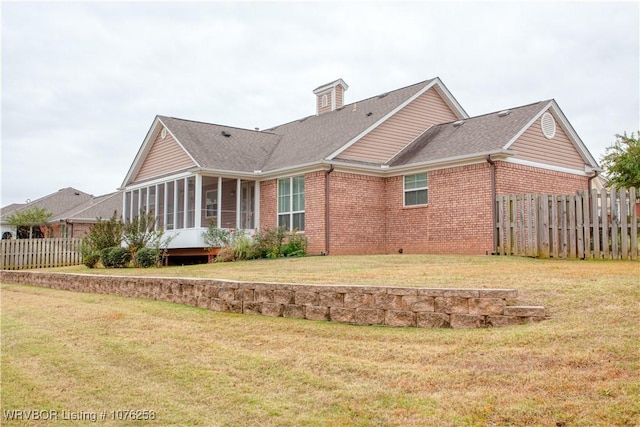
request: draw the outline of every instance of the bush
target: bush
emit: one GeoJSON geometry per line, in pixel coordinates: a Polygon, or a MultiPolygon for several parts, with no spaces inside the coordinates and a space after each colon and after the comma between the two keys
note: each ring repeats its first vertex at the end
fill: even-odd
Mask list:
{"type": "Polygon", "coordinates": [[[222,247],[218,252],[215,259],[215,262],[228,262],[235,261],[235,252],[232,248],[228,247],[222,247]]]}
{"type": "Polygon", "coordinates": [[[127,267],[131,260],[131,256],[130,252],[126,249],[117,245],[116,247],[107,248],[103,249],[100,253],[100,258],[102,263],[104,267],[109,268],[123,268],[127,267]]]}
{"type": "Polygon", "coordinates": [[[264,229],[258,232],[254,237],[260,257],[275,258],[281,256],[283,248],[283,242],[286,235],[286,231],[284,227],[276,227],[278,228],[264,229]]]}
{"type": "Polygon", "coordinates": [[[136,265],[143,268],[148,268],[153,267],[158,265],[160,258],[158,250],[153,248],[143,248],[137,251],[136,258],[136,265]]]}
{"type": "Polygon", "coordinates": [[[294,230],[289,236],[287,244],[283,246],[282,253],[283,255],[288,257],[303,256],[307,255],[308,240],[306,236],[297,232],[294,230]]]}
{"type": "Polygon", "coordinates": [[[84,255],[83,256],[83,264],[87,267],[91,269],[95,267],[100,260],[101,256],[100,251],[92,251],[94,252],[89,252],[84,255]]]}
{"type": "Polygon", "coordinates": [[[232,234],[228,230],[217,228],[215,223],[211,222],[210,223],[206,231],[202,233],[202,237],[203,237],[208,249],[217,248],[228,246],[232,239],[232,234]]]}

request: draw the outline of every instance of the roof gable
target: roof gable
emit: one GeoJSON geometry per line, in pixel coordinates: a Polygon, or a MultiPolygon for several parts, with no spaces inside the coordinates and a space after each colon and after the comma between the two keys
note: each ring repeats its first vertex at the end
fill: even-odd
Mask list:
{"type": "Polygon", "coordinates": [[[461,118],[460,113],[456,114],[444,100],[444,96],[434,85],[407,104],[398,111],[361,138],[341,152],[336,158],[384,163],[388,161],[432,125],[452,121],[461,118]]]}
{"type": "Polygon", "coordinates": [[[507,143],[531,121],[544,107],[545,103],[540,102],[512,109],[505,115],[496,112],[459,121],[436,125],[429,129],[388,163],[393,166],[407,165],[413,163],[433,162],[438,160],[489,153],[503,152],[507,143]]]}
{"type": "Polygon", "coordinates": [[[180,143],[177,142],[172,133],[161,128],[149,148],[147,153],[139,167],[138,171],[133,180],[133,182],[143,181],[160,175],[164,175],[197,166],[197,164],[180,143]]]}

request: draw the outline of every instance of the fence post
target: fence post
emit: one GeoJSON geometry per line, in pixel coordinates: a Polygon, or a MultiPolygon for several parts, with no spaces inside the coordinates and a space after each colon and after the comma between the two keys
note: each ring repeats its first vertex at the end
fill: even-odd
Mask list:
{"type": "Polygon", "coordinates": [[[608,197],[607,192],[604,188],[600,196],[601,206],[602,228],[602,239],[603,255],[604,259],[609,259],[610,255],[609,247],[609,226],[610,220],[609,216],[611,211],[608,206],[608,197]]]}
{"type": "Polygon", "coordinates": [[[590,196],[590,201],[592,209],[592,216],[593,250],[593,257],[599,260],[600,256],[600,231],[598,209],[598,193],[596,189],[592,189],[590,196]]]}
{"type": "Polygon", "coordinates": [[[611,235],[612,257],[614,259],[618,259],[619,257],[618,230],[619,232],[619,206],[617,202],[617,191],[614,187],[610,193],[611,217],[611,235]]]}
{"type": "Polygon", "coordinates": [[[621,229],[621,258],[624,260],[628,259],[629,253],[629,238],[630,236],[628,224],[628,203],[627,190],[620,188],[620,207],[621,229]]]}
{"type": "Polygon", "coordinates": [[[638,214],[636,206],[637,199],[636,190],[633,186],[629,190],[629,195],[631,211],[631,227],[630,231],[631,239],[631,256],[630,254],[632,260],[637,260],[638,254],[638,236],[639,232],[638,227],[638,214]]]}

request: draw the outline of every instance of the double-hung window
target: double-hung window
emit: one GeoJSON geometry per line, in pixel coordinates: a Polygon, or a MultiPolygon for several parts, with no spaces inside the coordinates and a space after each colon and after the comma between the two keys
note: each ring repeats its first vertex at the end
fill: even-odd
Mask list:
{"type": "Polygon", "coordinates": [[[404,206],[409,206],[426,205],[428,202],[428,181],[427,172],[404,176],[404,206]]]}
{"type": "Polygon", "coordinates": [[[288,230],[296,230],[303,231],[305,227],[305,190],[304,175],[287,178],[282,178],[278,180],[278,225],[284,227],[288,230]]]}

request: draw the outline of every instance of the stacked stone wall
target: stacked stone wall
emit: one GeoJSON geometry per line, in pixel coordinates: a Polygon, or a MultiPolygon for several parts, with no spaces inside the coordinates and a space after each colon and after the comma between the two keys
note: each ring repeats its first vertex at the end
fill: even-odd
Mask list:
{"type": "Polygon", "coordinates": [[[223,312],[330,321],[362,325],[379,325],[429,328],[433,327],[476,328],[514,325],[543,320],[546,316],[544,306],[514,306],[519,291],[512,289],[459,289],[368,286],[308,285],[243,282],[210,279],[158,278],[69,274],[21,271],[3,271],[0,280],[4,283],[18,283],[71,291],[114,295],[172,302],[223,312]]]}

